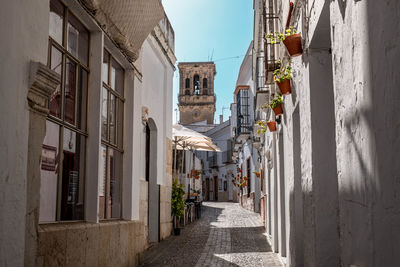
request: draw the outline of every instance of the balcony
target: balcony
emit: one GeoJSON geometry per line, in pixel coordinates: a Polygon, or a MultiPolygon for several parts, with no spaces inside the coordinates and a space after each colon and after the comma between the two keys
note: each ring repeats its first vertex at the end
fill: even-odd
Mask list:
{"type": "Polygon", "coordinates": [[[232,150],[229,149],[229,150],[223,152],[222,157],[223,164],[224,163],[231,163],[232,161],[232,150]]]}
{"type": "Polygon", "coordinates": [[[235,142],[234,145],[234,151],[238,151],[242,146],[242,143],[240,142],[235,142]]]}
{"type": "Polygon", "coordinates": [[[218,160],[217,155],[215,152],[212,156],[208,157],[208,163],[210,168],[214,168],[218,167],[218,160]]]}
{"type": "Polygon", "coordinates": [[[266,109],[266,105],[270,104],[269,103],[270,97],[270,92],[269,90],[265,90],[263,91],[258,91],[256,92],[255,103],[255,109],[256,111],[266,109]]]}
{"type": "Polygon", "coordinates": [[[197,104],[202,105],[215,104],[216,100],[216,96],[214,95],[195,95],[191,94],[187,95],[181,94],[178,97],[178,101],[180,105],[190,105],[197,104]]]}

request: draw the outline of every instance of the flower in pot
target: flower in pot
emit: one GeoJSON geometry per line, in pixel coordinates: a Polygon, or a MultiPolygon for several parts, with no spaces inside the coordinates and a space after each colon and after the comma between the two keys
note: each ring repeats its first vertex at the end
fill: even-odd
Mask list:
{"type": "Polygon", "coordinates": [[[255,174],[257,178],[260,178],[260,173],[261,172],[257,171],[252,172],[255,174]]]}
{"type": "Polygon", "coordinates": [[[273,72],[274,76],[274,78],[280,90],[282,95],[286,95],[291,93],[291,89],[290,80],[292,79],[291,64],[291,60],[289,60],[288,64],[285,65],[281,63],[280,65],[281,67],[273,72]]]}
{"type": "Polygon", "coordinates": [[[185,193],[183,185],[179,184],[177,179],[175,179],[172,186],[171,201],[171,211],[173,216],[174,222],[174,232],[175,236],[180,234],[179,219],[184,215],[184,211],[185,203],[183,197],[185,193]]]}
{"type": "Polygon", "coordinates": [[[274,33],[270,33],[266,35],[266,38],[270,40],[271,44],[273,44],[277,43],[277,39],[282,42],[283,42],[287,49],[287,50],[291,57],[295,57],[301,55],[303,51],[302,47],[302,43],[301,34],[297,33],[296,29],[293,28],[295,27],[289,27],[284,33],[280,33],[278,32],[274,33]]]}
{"type": "Polygon", "coordinates": [[[279,115],[283,114],[283,107],[282,109],[283,100],[282,95],[278,94],[277,94],[270,104],[271,109],[273,109],[275,116],[279,116],[279,115]]]}
{"type": "Polygon", "coordinates": [[[276,125],[276,121],[270,121],[266,123],[268,124],[267,125],[270,131],[271,132],[275,132],[277,128],[276,125]]]}

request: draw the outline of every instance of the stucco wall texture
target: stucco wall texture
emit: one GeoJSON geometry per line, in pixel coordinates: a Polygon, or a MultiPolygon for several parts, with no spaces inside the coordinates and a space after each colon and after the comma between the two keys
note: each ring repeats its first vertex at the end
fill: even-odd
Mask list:
{"type": "MultiPolygon", "coordinates": [[[[278,140],[283,143],[278,152],[284,162],[286,217],[286,237],[288,245],[285,251],[280,250],[281,255],[287,253],[288,266],[396,266],[400,264],[400,166],[398,162],[400,155],[400,116],[398,112],[400,72],[399,64],[400,50],[397,46],[400,36],[395,30],[400,28],[400,2],[394,0],[382,1],[319,1],[295,1],[295,12],[290,23],[302,33],[304,52],[302,56],[293,59],[293,69],[292,94],[284,97],[285,112],[280,129],[282,137],[278,140]]],[[[282,21],[286,22],[289,6],[287,1],[278,1],[277,9],[282,21]]]]}

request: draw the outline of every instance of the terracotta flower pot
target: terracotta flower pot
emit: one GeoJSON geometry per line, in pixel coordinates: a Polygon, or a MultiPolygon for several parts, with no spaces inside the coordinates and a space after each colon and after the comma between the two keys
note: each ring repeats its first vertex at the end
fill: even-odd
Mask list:
{"type": "Polygon", "coordinates": [[[299,56],[303,53],[302,44],[301,34],[300,33],[296,33],[298,34],[291,35],[285,38],[285,39],[283,42],[287,49],[291,57],[294,57],[299,56]]]}
{"type": "Polygon", "coordinates": [[[291,80],[287,79],[281,82],[277,82],[277,84],[280,90],[282,95],[292,94],[291,93],[291,88],[290,81],[291,80]]]}
{"type": "Polygon", "coordinates": [[[279,115],[283,114],[283,109],[282,104],[277,105],[274,109],[273,107],[273,110],[275,114],[275,116],[279,116],[279,115]]]}
{"type": "Polygon", "coordinates": [[[275,132],[276,130],[276,122],[274,121],[270,121],[266,123],[268,124],[267,125],[269,129],[271,132],[275,132]]]}

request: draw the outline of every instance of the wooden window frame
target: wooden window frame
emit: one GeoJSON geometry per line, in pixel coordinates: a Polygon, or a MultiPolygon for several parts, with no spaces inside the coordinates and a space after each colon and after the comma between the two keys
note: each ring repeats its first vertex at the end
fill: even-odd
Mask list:
{"type": "Polygon", "coordinates": [[[111,52],[104,47],[103,50],[103,57],[108,56],[107,79],[107,83],[102,79],[102,89],[100,90],[106,89],[107,93],[107,129],[106,140],[101,135],[101,145],[106,148],[106,163],[105,172],[106,178],[105,182],[104,211],[104,218],[100,218],[101,221],[110,220],[119,220],[122,216],[122,185],[123,173],[121,170],[120,185],[119,191],[121,204],[120,211],[118,218],[107,217],[108,213],[108,203],[110,199],[110,193],[108,189],[111,182],[111,177],[109,174],[109,169],[110,167],[108,163],[109,152],[110,148],[122,154],[121,161],[124,153],[123,147],[124,131],[124,121],[125,111],[124,113],[125,100],[124,96],[125,92],[125,71],[120,63],[113,57],[111,52]],[[123,70],[123,79],[122,93],[117,92],[116,88],[112,88],[111,83],[111,79],[112,65],[113,61],[120,65],[123,70]],[[110,96],[113,95],[115,100],[115,108],[114,112],[115,118],[115,144],[110,139],[110,96]],[[120,130],[122,131],[121,138],[121,143],[119,139],[118,124],[119,119],[122,125],[120,130]],[[124,109],[123,110],[121,119],[118,116],[120,108],[124,109]],[[119,103],[123,103],[121,108],[119,103]]]}
{"type": "MultiPolygon", "coordinates": [[[[63,5],[63,25],[62,44],[59,43],[49,35],[48,50],[47,65],[51,70],[51,65],[52,59],[51,54],[53,46],[60,51],[62,59],[61,63],[60,100],[60,118],[49,113],[47,117],[47,120],[59,126],[58,154],[56,160],[58,163],[57,180],[56,215],[55,222],[63,222],[61,219],[62,201],[63,163],[64,158],[63,155],[64,150],[62,145],[64,141],[64,129],[67,129],[85,138],[85,151],[79,156],[84,158],[83,162],[85,171],[86,173],[86,166],[87,140],[88,136],[87,129],[89,85],[88,80],[86,85],[87,91],[85,117],[83,118],[85,121],[85,129],[79,128],[77,120],[78,120],[77,107],[78,109],[78,102],[76,99],[74,109],[75,115],[73,124],[65,120],[65,88],[66,70],[67,58],[76,64],[75,69],[75,98],[78,94],[79,72],[80,67],[87,72],[87,78],[89,81],[90,71],[89,66],[80,61],[77,57],[73,56],[68,50],[68,23],[69,15],[72,14],[84,26],[79,17],[74,15],[67,6],[61,1],[57,1],[63,5]]],[[[88,36],[88,55],[90,54],[91,38],[89,30],[87,28],[88,36]]],[[[85,219],[85,210],[86,202],[84,196],[83,205],[83,218],[78,220],[81,221],[85,219]]],[[[87,174],[83,173],[83,184],[85,186],[86,175],[87,174]]],[[[83,185],[83,194],[86,196],[86,189],[83,185]]],[[[63,220],[66,222],[70,222],[75,220],[63,220]]]]}

